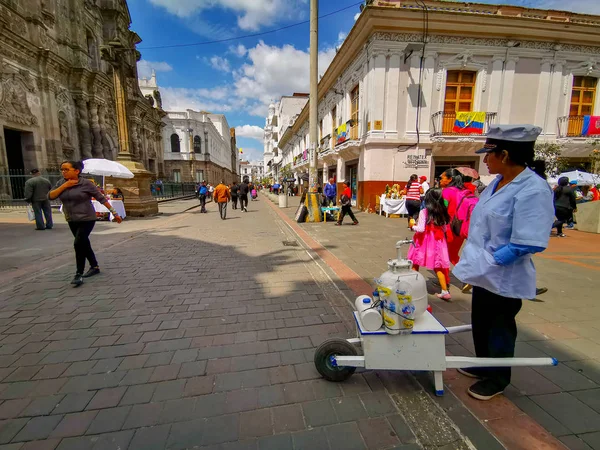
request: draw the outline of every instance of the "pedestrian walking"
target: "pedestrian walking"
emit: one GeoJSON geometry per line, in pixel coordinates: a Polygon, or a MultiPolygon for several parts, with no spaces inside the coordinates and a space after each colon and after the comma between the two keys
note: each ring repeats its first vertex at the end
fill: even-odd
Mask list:
{"type": "Polygon", "coordinates": [[[36,225],[36,230],[53,229],[53,224],[51,206],[48,196],[49,193],[52,188],[52,184],[46,178],[42,177],[38,168],[30,170],[32,177],[26,181],[24,188],[25,201],[31,205],[34,212],[36,225]]]}
{"type": "Polygon", "coordinates": [[[239,185],[237,182],[234,182],[231,187],[230,189],[231,195],[232,209],[237,210],[238,199],[239,185]]]}
{"type": "Polygon", "coordinates": [[[449,276],[450,260],[449,260],[447,240],[454,238],[449,231],[450,218],[442,196],[442,189],[429,189],[425,195],[425,207],[420,211],[417,224],[411,228],[415,234],[406,258],[413,262],[413,269],[417,271],[422,266],[435,272],[439,281],[442,290],[440,294],[435,294],[439,298],[446,301],[452,300],[449,290],[450,281],[449,276]]]}
{"type": "Polygon", "coordinates": [[[344,217],[348,214],[353,221],[353,225],[358,225],[358,221],[355,216],[351,208],[351,197],[352,195],[351,190],[347,181],[344,181],[343,184],[344,189],[340,198],[341,208],[338,221],[336,222],[336,226],[341,226],[343,222],[344,217]]]}
{"type": "Polygon", "coordinates": [[[211,185],[213,184],[209,184],[208,187],[208,197],[210,200],[214,200],[213,195],[214,197],[214,190],[215,190],[214,186],[211,185]]]}
{"type": "Polygon", "coordinates": [[[569,185],[569,181],[568,177],[561,177],[558,181],[558,185],[554,191],[554,207],[556,220],[552,227],[557,229],[557,236],[562,237],[567,237],[563,232],[563,226],[573,217],[573,213],[577,210],[576,197],[574,190],[569,185]]]}
{"type": "Polygon", "coordinates": [[[227,209],[227,204],[231,197],[229,189],[225,184],[223,180],[214,188],[213,195],[213,199],[218,205],[221,219],[224,220],[226,219],[227,209]]]}
{"type": "Polygon", "coordinates": [[[240,208],[243,212],[247,212],[248,199],[248,195],[250,191],[249,184],[249,180],[246,176],[243,180],[239,187],[238,196],[238,197],[240,204],[240,208]]]}
{"type": "Polygon", "coordinates": [[[70,283],[78,287],[83,283],[83,279],[100,273],[99,266],[90,242],[89,237],[96,223],[96,213],[90,199],[94,198],[112,213],[116,222],[121,223],[122,219],[97,187],[89,180],[80,176],[85,164],[80,161],[66,161],[61,164],[61,171],[63,178],[57,182],[55,189],[48,193],[51,200],[58,198],[62,201],[65,218],[74,237],[74,246],[76,258],[76,275],[70,283]],[[84,274],[86,258],[91,268],[84,274]]]}
{"type": "Polygon", "coordinates": [[[421,207],[421,195],[423,194],[423,190],[416,174],[412,174],[405,188],[402,192],[405,197],[406,201],[405,205],[408,212],[408,226],[410,229],[418,218],[421,207]]]}
{"type": "Polygon", "coordinates": [[[324,188],[325,203],[324,207],[332,206],[336,206],[337,189],[334,178],[330,178],[324,188]]]}
{"type": "MultiPolygon", "coordinates": [[[[484,161],[490,173],[498,175],[483,193],[472,214],[469,235],[459,263],[454,269],[454,275],[463,282],[473,285],[472,314],[472,330],[476,356],[487,358],[513,358],[517,334],[516,317],[522,306],[522,299],[534,299],[536,294],[536,273],[532,255],[546,249],[554,216],[553,195],[548,183],[540,176],[544,166],[541,161],[534,160],[534,144],[542,129],[532,125],[495,125],[490,127],[485,145],[475,153],[485,153],[484,161]]],[[[488,400],[502,393],[511,381],[511,367],[491,367],[458,369],[463,375],[481,379],[468,389],[469,395],[480,400],[488,400]]]]}
{"type": "Polygon", "coordinates": [[[206,185],[206,182],[202,182],[198,191],[199,196],[199,200],[201,208],[200,213],[207,213],[206,206],[206,201],[208,193],[208,189],[206,185]]]}

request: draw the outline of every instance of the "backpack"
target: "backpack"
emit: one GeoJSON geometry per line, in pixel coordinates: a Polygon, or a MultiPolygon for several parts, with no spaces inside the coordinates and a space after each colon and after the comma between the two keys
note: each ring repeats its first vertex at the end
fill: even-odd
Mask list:
{"type": "Polygon", "coordinates": [[[450,227],[454,235],[458,237],[467,238],[470,222],[471,214],[479,199],[475,196],[469,193],[464,195],[459,202],[456,209],[453,219],[451,220],[450,227]]]}
{"type": "Polygon", "coordinates": [[[206,195],[208,191],[206,187],[207,186],[201,186],[199,190],[199,194],[202,195],[206,195]]]}
{"type": "Polygon", "coordinates": [[[349,197],[343,194],[342,194],[340,198],[340,201],[342,206],[346,206],[350,205],[351,202],[349,197]]]}

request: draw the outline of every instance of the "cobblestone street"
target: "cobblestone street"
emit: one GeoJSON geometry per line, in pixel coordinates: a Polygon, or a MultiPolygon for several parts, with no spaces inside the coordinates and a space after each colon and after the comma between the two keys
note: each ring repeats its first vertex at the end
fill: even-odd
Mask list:
{"type": "MultiPolygon", "coordinates": [[[[503,448],[451,393],[446,396],[461,424],[460,429],[412,375],[368,372],[355,374],[348,382],[337,384],[322,380],[313,365],[314,347],[329,336],[347,336],[354,333],[354,324],[349,322],[351,293],[324,264],[314,261],[290,230],[261,197],[260,202],[251,202],[248,214],[230,210],[228,220],[221,221],[212,203],[206,216],[197,209],[154,220],[150,228],[141,221],[126,222],[126,228],[111,227],[113,243],[103,249],[97,236],[91,235],[103,272],[76,289],[68,284],[73,271],[70,263],[3,286],[0,314],[0,450],[54,449],[175,449],[198,448],[223,449],[332,449],[503,448]],[[138,223],[142,231],[132,235],[131,227],[138,223]]],[[[15,236],[35,233],[29,224],[15,224],[15,236]]],[[[69,229],[60,223],[52,233],[64,239],[69,229]]]]}

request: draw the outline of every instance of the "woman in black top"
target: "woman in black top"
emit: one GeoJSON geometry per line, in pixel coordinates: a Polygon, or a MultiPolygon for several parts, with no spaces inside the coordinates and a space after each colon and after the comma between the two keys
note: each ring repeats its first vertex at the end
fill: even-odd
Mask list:
{"type": "Polygon", "coordinates": [[[108,209],[113,215],[116,222],[121,223],[122,219],[101,192],[99,188],[89,180],[80,176],[84,166],[82,161],[66,161],[61,164],[61,171],[63,178],[56,184],[55,189],[49,192],[49,200],[59,198],[63,205],[63,211],[67,222],[72,233],[75,238],[74,243],[77,270],[74,278],[70,283],[79,287],[83,282],[83,278],[92,276],[101,273],[89,240],[89,236],[93,229],[96,221],[96,214],[90,199],[94,198],[108,209]],[[86,258],[90,265],[90,269],[83,275],[86,258]]]}
{"type": "Polygon", "coordinates": [[[563,232],[563,225],[571,219],[575,211],[576,213],[576,196],[574,190],[569,185],[569,181],[568,177],[561,177],[558,181],[558,185],[554,192],[554,203],[556,220],[552,227],[557,229],[557,234],[559,237],[563,237],[567,236],[563,232]]]}

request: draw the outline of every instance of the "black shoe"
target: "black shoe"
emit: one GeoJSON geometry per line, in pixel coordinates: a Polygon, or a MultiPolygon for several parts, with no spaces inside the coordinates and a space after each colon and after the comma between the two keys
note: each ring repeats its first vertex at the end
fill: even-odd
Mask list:
{"type": "Polygon", "coordinates": [[[470,377],[468,378],[482,379],[484,378],[480,371],[476,368],[469,368],[465,369],[461,368],[458,368],[457,371],[458,372],[465,376],[470,377]]]}
{"type": "Polygon", "coordinates": [[[468,394],[474,398],[484,401],[490,400],[494,397],[503,393],[504,388],[499,388],[497,384],[492,380],[488,380],[479,381],[472,385],[468,390],[468,394]]]}
{"type": "Polygon", "coordinates": [[[71,283],[73,285],[76,287],[77,287],[84,283],[83,279],[83,275],[78,273],[76,273],[71,283]]]}
{"type": "Polygon", "coordinates": [[[90,268],[83,276],[84,278],[88,278],[98,274],[100,273],[100,269],[97,267],[92,267],[94,268],[90,268]]]}
{"type": "Polygon", "coordinates": [[[358,221],[354,221],[353,224],[353,225],[357,225],[360,223],[358,221]]]}
{"type": "Polygon", "coordinates": [[[34,230],[38,231],[42,231],[46,229],[47,228],[37,228],[34,230]]]}
{"type": "Polygon", "coordinates": [[[536,296],[544,294],[548,291],[548,288],[544,287],[540,288],[536,288],[536,296]]]}
{"type": "Polygon", "coordinates": [[[53,226],[46,226],[46,229],[49,230],[53,229],[53,226]]]}

